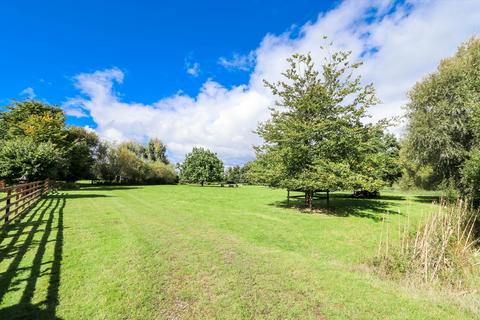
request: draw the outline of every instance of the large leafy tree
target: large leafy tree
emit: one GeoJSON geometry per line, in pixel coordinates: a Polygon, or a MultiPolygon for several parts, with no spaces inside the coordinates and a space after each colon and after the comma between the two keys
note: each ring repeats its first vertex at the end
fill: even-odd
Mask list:
{"type": "Polygon", "coordinates": [[[93,177],[93,167],[97,154],[100,141],[98,136],[94,131],[90,131],[84,128],[76,126],[71,126],[66,129],[65,148],[65,153],[66,167],[64,171],[63,178],[68,181],[75,181],[81,179],[87,179],[93,177]]]}
{"type": "Polygon", "coordinates": [[[192,151],[186,155],[184,162],[180,166],[180,180],[188,182],[199,183],[203,186],[205,182],[213,182],[222,180],[223,176],[224,168],[222,161],[218,158],[216,154],[207,149],[194,147],[192,151]]]}
{"type": "Polygon", "coordinates": [[[61,109],[35,100],[27,100],[25,101],[16,101],[4,108],[0,115],[0,179],[11,181],[24,177],[31,179],[37,179],[50,177],[57,178],[65,168],[65,149],[66,144],[65,115],[61,109]]]}
{"type": "Polygon", "coordinates": [[[349,62],[350,52],[336,52],[327,57],[318,72],[310,55],[296,54],[288,59],[289,68],[282,74],[286,80],[275,83],[264,82],[278,98],[271,110],[271,119],[259,125],[257,132],[264,139],[264,144],[257,148],[257,161],[254,170],[260,174],[262,180],[273,186],[305,191],[307,203],[311,208],[314,190],[355,189],[359,188],[374,191],[384,184],[383,177],[378,173],[377,164],[384,160],[373,157],[379,154],[379,133],[383,132],[386,123],[366,124],[367,109],[378,102],[372,85],[362,86],[360,76],[354,76],[354,72],[361,64],[349,62]]]}
{"type": "MultiPolygon", "coordinates": [[[[429,170],[431,177],[428,179],[437,185],[444,186],[448,184],[454,187],[468,189],[462,186],[462,169],[466,161],[477,159],[477,155],[472,156],[480,146],[480,109],[480,38],[473,38],[460,47],[454,56],[443,60],[436,71],[417,83],[409,93],[409,101],[406,106],[408,123],[404,146],[410,162],[410,167],[417,168],[419,173],[429,170]]],[[[473,174],[476,166],[470,161],[466,172],[473,174]]],[[[464,178],[464,183],[468,184],[464,178]]]]}
{"type": "Polygon", "coordinates": [[[11,106],[6,106],[4,111],[0,113],[0,139],[4,140],[21,137],[28,137],[34,141],[39,142],[50,142],[60,146],[63,144],[66,136],[65,127],[65,116],[62,110],[55,106],[51,106],[36,100],[27,100],[23,101],[14,101],[11,106]]]}

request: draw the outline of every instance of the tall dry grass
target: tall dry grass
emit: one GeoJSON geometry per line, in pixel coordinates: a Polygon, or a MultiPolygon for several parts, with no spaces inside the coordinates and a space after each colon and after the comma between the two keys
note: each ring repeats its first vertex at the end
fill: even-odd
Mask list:
{"type": "Polygon", "coordinates": [[[471,208],[467,201],[457,200],[454,204],[443,201],[438,205],[438,211],[428,215],[423,221],[419,221],[417,227],[412,233],[409,218],[400,229],[400,240],[392,241],[392,232],[383,219],[382,235],[377,256],[374,261],[375,268],[383,275],[394,278],[401,278],[414,285],[423,284],[438,284],[443,287],[447,286],[458,289],[476,289],[480,273],[479,224],[479,212],[471,208]]]}

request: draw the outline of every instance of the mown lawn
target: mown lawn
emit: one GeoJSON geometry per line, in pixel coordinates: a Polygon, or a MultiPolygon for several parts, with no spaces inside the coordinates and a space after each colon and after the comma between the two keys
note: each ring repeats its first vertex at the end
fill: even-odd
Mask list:
{"type": "Polygon", "coordinates": [[[421,290],[403,287],[393,282],[380,279],[369,270],[367,261],[377,252],[382,226],[382,215],[386,213],[386,223],[394,231],[409,217],[412,221],[432,210],[431,197],[389,193],[379,200],[360,200],[332,198],[332,214],[308,214],[285,208],[285,191],[258,187],[227,188],[187,186],[105,187],[101,186],[53,194],[43,200],[23,219],[0,233],[0,319],[209,319],[478,319],[471,309],[463,308],[454,300],[421,290]]]}

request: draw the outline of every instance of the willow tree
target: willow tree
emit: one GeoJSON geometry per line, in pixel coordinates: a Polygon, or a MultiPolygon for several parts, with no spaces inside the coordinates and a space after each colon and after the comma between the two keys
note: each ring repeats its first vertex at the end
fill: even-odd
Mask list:
{"type": "MultiPolygon", "coordinates": [[[[432,73],[417,83],[409,92],[409,101],[406,107],[408,124],[404,143],[405,151],[412,165],[416,166],[419,173],[427,168],[431,171],[433,187],[439,186],[461,188],[471,188],[465,180],[465,174],[474,173],[470,170],[462,171],[468,161],[474,161],[477,157],[474,153],[479,152],[480,148],[480,38],[476,37],[461,45],[454,56],[442,60],[436,71],[432,73]]],[[[473,168],[474,163],[468,163],[469,168],[473,168]]],[[[480,191],[480,186],[475,187],[480,191]]]]}
{"type": "Polygon", "coordinates": [[[265,82],[277,99],[271,110],[271,118],[258,126],[257,133],[264,139],[264,145],[256,147],[257,159],[257,170],[265,181],[273,186],[304,191],[307,204],[311,209],[313,195],[316,190],[361,189],[372,191],[378,190],[384,183],[377,171],[375,156],[378,151],[378,134],[383,131],[385,123],[366,124],[367,109],[378,102],[373,85],[362,85],[360,76],[354,76],[354,72],[361,64],[349,62],[350,52],[335,52],[327,57],[319,69],[316,68],[311,55],[296,54],[288,59],[289,67],[282,75],[285,79],[276,83],[265,82]]]}

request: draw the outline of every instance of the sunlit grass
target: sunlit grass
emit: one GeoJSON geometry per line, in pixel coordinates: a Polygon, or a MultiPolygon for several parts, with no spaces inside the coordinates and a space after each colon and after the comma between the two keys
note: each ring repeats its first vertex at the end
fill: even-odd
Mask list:
{"type": "MultiPolygon", "coordinates": [[[[381,219],[384,212],[392,231],[402,225],[407,214],[414,220],[431,211],[432,194],[417,197],[413,194],[385,193],[383,199],[372,200],[346,199],[335,193],[330,202],[330,214],[309,214],[285,207],[286,191],[258,187],[221,188],[215,187],[183,186],[112,187],[91,186],[49,197],[41,202],[34,211],[4,233],[1,244],[0,280],[1,320],[13,315],[28,318],[95,319],[202,319],[208,318],[237,319],[472,319],[477,316],[450,299],[404,288],[397,283],[380,279],[368,270],[367,263],[377,252],[382,226],[381,219]]],[[[317,205],[324,206],[326,202],[321,201],[317,205]]]]}

